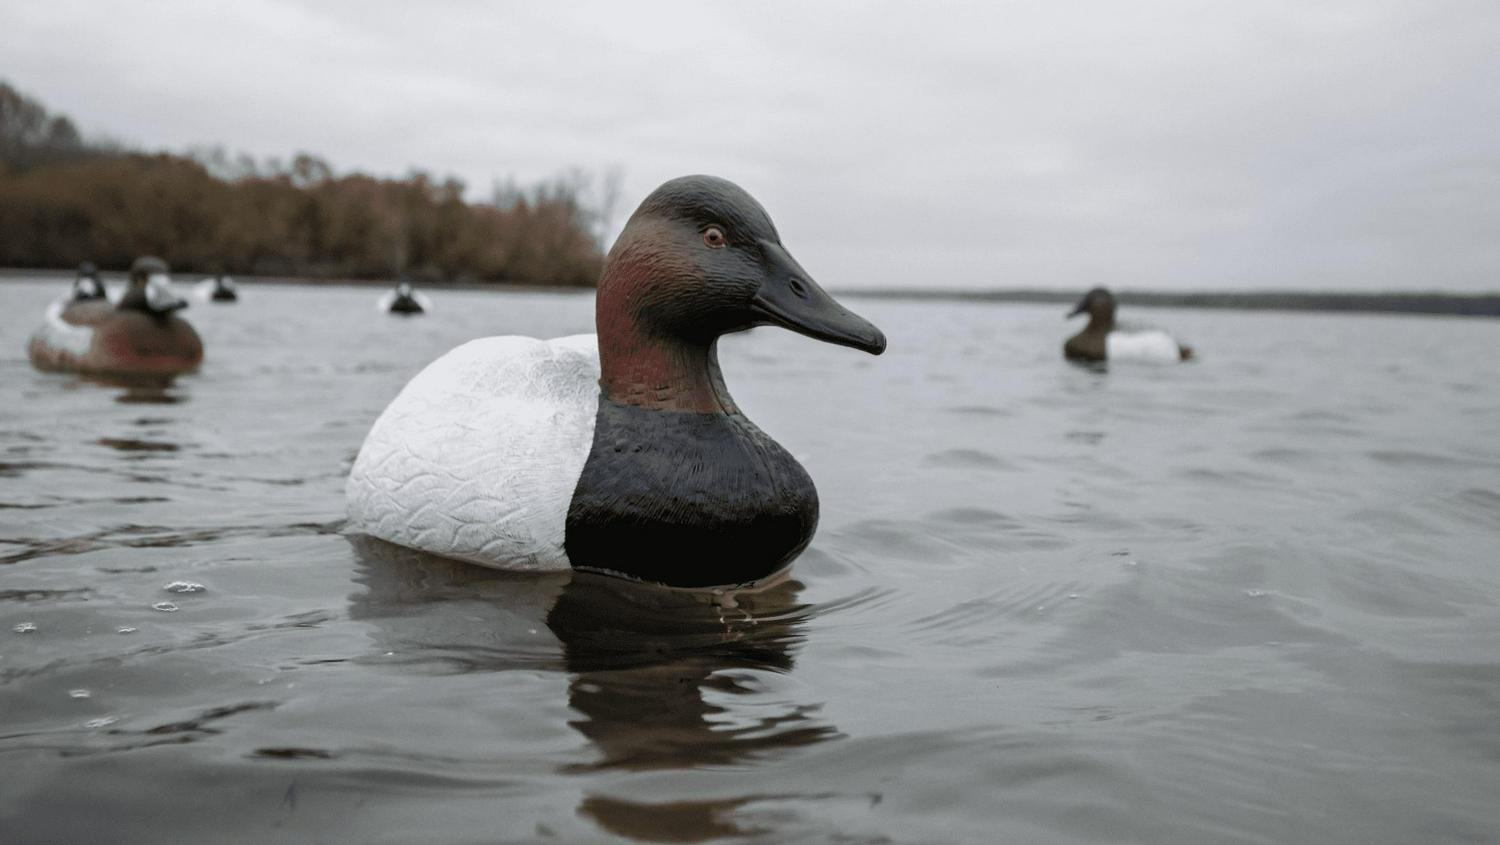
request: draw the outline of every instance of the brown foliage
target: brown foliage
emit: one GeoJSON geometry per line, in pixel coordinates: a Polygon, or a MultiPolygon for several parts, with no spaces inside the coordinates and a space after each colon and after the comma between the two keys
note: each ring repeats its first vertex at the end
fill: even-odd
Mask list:
{"type": "Polygon", "coordinates": [[[66,117],[50,117],[44,108],[0,81],[0,266],[69,267],[88,259],[106,267],[123,267],[139,254],[163,255],[179,270],[336,278],[387,278],[404,273],[418,279],[594,285],[603,259],[593,230],[602,217],[582,204],[590,180],[578,173],[524,190],[496,190],[496,204],[466,203],[463,183],[415,171],[404,179],[383,179],[357,173],[336,177],[326,161],[299,153],[288,166],[261,167],[245,156],[232,160],[219,149],[188,156],[126,152],[84,144],[66,117]]]}

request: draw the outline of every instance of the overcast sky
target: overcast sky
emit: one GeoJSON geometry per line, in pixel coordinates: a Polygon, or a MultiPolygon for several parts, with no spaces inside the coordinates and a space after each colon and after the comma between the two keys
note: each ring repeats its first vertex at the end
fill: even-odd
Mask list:
{"type": "Polygon", "coordinates": [[[188,3],[0,0],[0,75],[95,133],[158,149],[217,143],[262,157],[310,150],[336,166],[399,176],[413,166],[461,177],[481,199],[495,178],[538,179],[572,167],[625,170],[621,221],[649,190],[672,176],[702,171],[735,180],[763,202],[800,263],[828,287],[1375,288],[1500,290],[1500,6],[1495,0],[1144,2],[526,4],[262,0],[188,3]]]}

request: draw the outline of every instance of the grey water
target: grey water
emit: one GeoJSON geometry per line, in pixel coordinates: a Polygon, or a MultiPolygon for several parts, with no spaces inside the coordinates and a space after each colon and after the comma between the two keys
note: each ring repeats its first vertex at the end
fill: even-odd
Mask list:
{"type": "Polygon", "coordinates": [[[549,336],[592,331],[590,295],[433,291],[434,313],[404,320],[376,312],[373,289],[246,285],[240,304],[189,309],[208,351],[203,371],[164,390],[127,389],[32,371],[23,344],[61,282],[0,287],[0,840],[7,842],[966,842],[1337,843],[1496,842],[1500,833],[1500,322],[1446,318],[1133,309],[1121,317],[1166,325],[1200,351],[1197,363],[1086,369],[1060,360],[1067,324],[1059,306],[849,299],[890,336],[880,359],[766,328],[724,340],[721,355],[729,386],[746,413],[802,460],[822,494],[822,525],[786,583],[734,603],[596,577],[516,577],[412,553],[342,533],[343,479],[369,424],[412,374],[449,348],[479,335],[549,336]]]}

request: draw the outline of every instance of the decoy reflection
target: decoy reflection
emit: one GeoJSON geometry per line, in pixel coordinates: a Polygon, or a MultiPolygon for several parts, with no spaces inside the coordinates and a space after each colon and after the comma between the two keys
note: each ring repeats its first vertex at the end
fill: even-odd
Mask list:
{"type": "Polygon", "coordinates": [[[791,578],[753,594],[730,597],[674,590],[585,573],[519,576],[431,556],[363,536],[349,537],[358,558],[357,582],[365,588],[350,597],[350,617],[372,624],[380,653],[395,652],[391,660],[426,673],[437,663],[458,671],[554,668],[570,673],[568,701],[579,717],[568,723],[598,750],[598,759],[578,769],[654,769],[716,765],[836,738],[837,730],[816,718],[817,704],[766,701],[752,672],[789,673],[809,608],[795,601],[802,585],[791,578]],[[752,710],[736,711],[733,696],[756,696],[752,710]]]}

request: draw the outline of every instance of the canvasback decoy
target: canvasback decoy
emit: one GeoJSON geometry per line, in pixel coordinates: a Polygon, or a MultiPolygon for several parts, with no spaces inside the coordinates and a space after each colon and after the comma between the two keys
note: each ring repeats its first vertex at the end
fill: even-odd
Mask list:
{"type": "Polygon", "coordinates": [[[101,277],[97,268],[93,263],[85,261],[79,265],[71,291],[70,302],[83,302],[107,299],[107,293],[101,277]]]}
{"type": "Polygon", "coordinates": [[[1117,305],[1115,298],[1107,288],[1096,287],[1085,295],[1068,317],[1086,313],[1091,317],[1087,326],[1080,332],[1067,340],[1064,347],[1065,358],[1090,362],[1125,360],[1172,362],[1187,360],[1192,357],[1194,351],[1160,329],[1123,327],[1117,326],[1115,316],[1117,305]]]}
{"type": "Polygon", "coordinates": [[[201,340],[190,324],[173,313],[188,304],[171,292],[167,265],[159,258],[141,257],[132,264],[127,289],[116,304],[104,299],[60,300],[49,306],[42,326],[31,336],[27,351],[34,366],[43,371],[65,371],[98,376],[162,378],[196,370],[204,356],[201,340]]]}
{"type": "Polygon", "coordinates": [[[194,293],[201,301],[222,303],[238,301],[238,289],[232,278],[220,272],[211,278],[205,278],[195,286],[194,293]]]}
{"type": "Polygon", "coordinates": [[[887,341],[878,328],[840,305],[789,255],[765,209],[743,189],[719,177],[689,176],[667,182],[647,197],[631,217],[606,259],[596,294],[596,334],[545,340],[514,336],[484,338],[458,346],[416,375],[378,418],[360,450],[345,488],[350,528],[393,543],[494,568],[525,571],[588,570],[679,587],[746,585],[779,573],[807,546],[818,522],[818,498],[812,480],[794,457],[746,418],[729,395],[717,361],[718,337],[762,325],[777,325],[819,340],[880,355],[887,341]]]}
{"type": "Polygon", "coordinates": [[[428,297],[414,290],[408,282],[400,282],[395,289],[381,296],[377,304],[379,310],[390,313],[410,316],[423,314],[431,308],[431,303],[428,297]]]}

